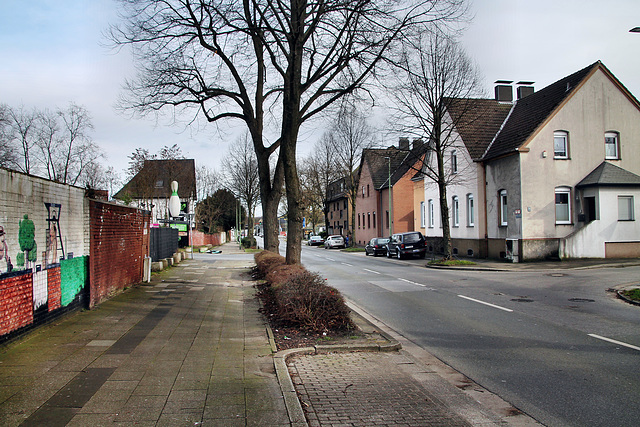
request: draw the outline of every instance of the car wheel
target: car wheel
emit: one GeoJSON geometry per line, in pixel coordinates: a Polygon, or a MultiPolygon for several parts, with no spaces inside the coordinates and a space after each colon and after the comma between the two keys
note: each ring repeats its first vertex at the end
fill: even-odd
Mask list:
{"type": "Polygon", "coordinates": [[[365,256],[369,256],[370,255],[368,251],[365,250],[365,256]]]}
{"type": "Polygon", "coordinates": [[[396,255],[397,259],[401,260],[402,259],[402,255],[399,249],[396,250],[396,255]]]}
{"type": "Polygon", "coordinates": [[[387,251],[387,258],[391,258],[392,257],[391,254],[390,250],[388,248],[387,251]]]}

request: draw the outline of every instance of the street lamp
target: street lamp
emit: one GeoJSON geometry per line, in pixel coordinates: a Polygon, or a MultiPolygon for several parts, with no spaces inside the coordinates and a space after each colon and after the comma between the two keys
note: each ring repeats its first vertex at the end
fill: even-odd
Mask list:
{"type": "Polygon", "coordinates": [[[392,200],[391,193],[391,166],[390,162],[391,158],[390,156],[385,156],[385,157],[388,161],[388,191],[389,199],[388,210],[389,208],[388,214],[389,230],[389,234],[392,235],[393,233],[393,228],[392,226],[393,222],[391,216],[392,212],[391,207],[392,200]]]}

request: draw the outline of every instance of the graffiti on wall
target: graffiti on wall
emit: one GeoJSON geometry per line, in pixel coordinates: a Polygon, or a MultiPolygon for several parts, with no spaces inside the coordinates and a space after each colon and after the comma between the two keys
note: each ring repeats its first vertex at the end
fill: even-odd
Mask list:
{"type": "Polygon", "coordinates": [[[9,249],[7,244],[4,230],[4,226],[0,226],[0,261],[4,260],[6,265],[6,271],[11,272],[13,268],[9,254],[9,249]]]}

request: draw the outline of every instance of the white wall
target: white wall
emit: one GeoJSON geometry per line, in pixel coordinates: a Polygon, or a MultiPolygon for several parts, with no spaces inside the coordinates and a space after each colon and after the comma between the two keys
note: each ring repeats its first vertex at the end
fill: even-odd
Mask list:
{"type": "MultiPolygon", "coordinates": [[[[62,205],[59,222],[65,253],[73,252],[75,257],[89,255],[89,245],[88,204],[84,196],[85,192],[82,188],[57,183],[40,178],[0,168],[0,225],[4,230],[5,235],[0,237],[7,244],[9,256],[14,267],[17,268],[16,255],[20,252],[19,239],[19,222],[24,219],[24,215],[28,215],[28,219],[34,222],[37,248],[37,256],[36,265],[44,265],[43,254],[46,249],[46,237],[48,229],[46,203],[54,203],[62,205]]],[[[0,262],[0,273],[7,272],[7,264],[4,258],[0,262]]],[[[57,256],[62,256],[59,250],[57,256]]]]}

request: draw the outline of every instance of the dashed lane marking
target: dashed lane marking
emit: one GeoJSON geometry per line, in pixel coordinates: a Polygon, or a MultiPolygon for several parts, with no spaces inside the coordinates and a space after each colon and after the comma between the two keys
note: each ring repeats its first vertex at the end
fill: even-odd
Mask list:
{"type": "Polygon", "coordinates": [[[513,312],[513,310],[503,307],[486,302],[462,295],[458,295],[458,297],[471,301],[492,307],[501,310],[509,312],[513,312]]]}

